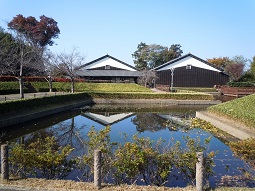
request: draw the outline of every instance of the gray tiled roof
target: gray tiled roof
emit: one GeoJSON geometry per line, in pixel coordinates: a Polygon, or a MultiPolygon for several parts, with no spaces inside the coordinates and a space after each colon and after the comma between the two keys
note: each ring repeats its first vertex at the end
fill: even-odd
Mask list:
{"type": "Polygon", "coordinates": [[[85,64],[81,66],[82,67],[80,68],[85,67],[99,61],[104,59],[107,58],[107,57],[112,59],[122,64],[131,68],[135,70],[138,70],[136,68],[126,63],[111,56],[107,54],[107,55],[101,57],[97,59],[85,64]]]}
{"type": "Polygon", "coordinates": [[[106,76],[119,77],[117,76],[124,77],[138,77],[142,75],[140,71],[135,71],[119,70],[83,70],[81,71],[77,71],[76,75],[77,74],[79,76],[95,76],[99,77],[102,76],[106,76]]]}

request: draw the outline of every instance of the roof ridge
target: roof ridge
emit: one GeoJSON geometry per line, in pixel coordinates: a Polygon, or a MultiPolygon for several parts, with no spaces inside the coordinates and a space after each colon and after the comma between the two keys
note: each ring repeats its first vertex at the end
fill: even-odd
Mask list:
{"type": "Polygon", "coordinates": [[[80,67],[81,68],[85,67],[86,66],[90,65],[96,62],[108,57],[109,58],[110,58],[116,61],[121,63],[122,64],[127,66],[137,71],[138,70],[134,67],[116,58],[108,54],[107,54],[103,56],[98,58],[99,59],[92,60],[92,61],[85,64],[80,67]]]}
{"type": "Polygon", "coordinates": [[[184,59],[184,58],[189,56],[198,60],[218,70],[223,72],[222,68],[220,68],[214,65],[203,59],[198,57],[199,56],[196,56],[193,54],[189,52],[189,53],[186,54],[182,56],[169,61],[155,68],[153,68],[153,70],[157,70],[166,66],[182,59],[184,59]]]}

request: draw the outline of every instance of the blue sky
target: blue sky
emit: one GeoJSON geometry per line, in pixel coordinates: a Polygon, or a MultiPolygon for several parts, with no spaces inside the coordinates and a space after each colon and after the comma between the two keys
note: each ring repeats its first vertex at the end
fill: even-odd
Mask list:
{"type": "Polygon", "coordinates": [[[133,65],[132,53],[137,49],[137,45],[141,42],[148,44],[158,44],[169,47],[173,44],[179,44],[182,46],[183,54],[191,53],[203,59],[224,56],[232,57],[237,55],[241,55],[250,60],[255,54],[255,0],[138,0],[64,0],[4,0],[0,0],[0,26],[6,29],[6,22],[10,22],[15,15],[20,14],[26,17],[33,16],[39,19],[39,16],[44,15],[52,18],[57,21],[61,32],[58,39],[54,41],[58,44],[48,48],[54,52],[70,51],[74,47],[78,47],[78,50],[86,56],[86,63],[108,54],[129,64],[133,65]]]}

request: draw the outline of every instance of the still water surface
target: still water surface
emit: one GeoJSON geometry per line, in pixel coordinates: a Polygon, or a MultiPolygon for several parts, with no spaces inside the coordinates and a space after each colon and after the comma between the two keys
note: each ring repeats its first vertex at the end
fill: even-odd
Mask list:
{"type": "MultiPolygon", "coordinates": [[[[115,105],[97,105],[90,107],[80,108],[67,112],[40,119],[40,121],[33,121],[28,123],[22,124],[22,129],[20,130],[21,125],[17,126],[15,130],[9,131],[6,129],[2,142],[19,140],[22,136],[25,141],[32,137],[49,135],[57,137],[60,145],[66,145],[68,144],[75,148],[73,155],[78,156],[84,155],[82,147],[83,147],[82,140],[87,139],[87,134],[93,125],[97,131],[110,124],[111,128],[110,137],[113,142],[123,142],[123,133],[127,134],[130,139],[136,132],[141,137],[149,137],[153,140],[158,140],[160,137],[168,142],[173,141],[179,141],[184,145],[183,137],[188,136],[192,138],[200,138],[202,143],[208,137],[212,136],[208,151],[219,151],[215,158],[215,165],[213,169],[216,174],[210,178],[210,184],[212,187],[219,183],[222,176],[227,175],[241,175],[246,166],[244,162],[234,157],[232,152],[229,147],[225,144],[225,140],[220,140],[204,130],[198,129],[187,130],[189,126],[188,124],[190,118],[195,117],[195,111],[202,110],[207,106],[200,107],[202,106],[171,106],[166,108],[160,107],[150,107],[144,108],[137,105],[132,107],[131,106],[115,105]]],[[[165,186],[184,186],[187,184],[182,180],[176,180],[165,186]]],[[[77,180],[77,176],[80,175],[75,171],[66,178],[68,179],[77,180]]]]}

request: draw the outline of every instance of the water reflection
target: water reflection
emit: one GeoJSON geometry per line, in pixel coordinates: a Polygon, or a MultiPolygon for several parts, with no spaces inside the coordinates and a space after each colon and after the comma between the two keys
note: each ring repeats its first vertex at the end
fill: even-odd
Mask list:
{"type": "MultiPolygon", "coordinates": [[[[199,139],[203,142],[207,138],[214,135],[200,129],[189,130],[189,119],[195,116],[195,111],[205,109],[207,106],[197,106],[193,107],[189,106],[185,107],[175,106],[163,107],[141,106],[135,108],[121,105],[97,105],[92,107],[88,107],[71,111],[67,113],[65,112],[39,119],[40,121],[36,120],[13,127],[4,129],[5,134],[1,142],[12,141],[20,141],[27,144],[40,137],[50,136],[54,136],[58,139],[58,144],[63,146],[68,145],[75,148],[73,155],[78,156],[82,156],[84,153],[84,140],[88,139],[87,134],[93,125],[97,131],[110,124],[111,128],[110,136],[112,142],[123,142],[123,132],[131,138],[134,134],[138,133],[140,137],[148,137],[154,140],[163,139],[167,142],[172,141],[179,141],[183,144],[182,138],[186,136],[199,139]]],[[[216,157],[214,171],[216,172],[215,176],[210,178],[211,185],[220,180],[223,175],[239,175],[243,173],[237,170],[240,168],[245,168],[243,161],[235,158],[232,152],[224,142],[215,137],[211,139],[209,151],[219,151],[219,153],[216,157]],[[232,168],[230,169],[225,168],[226,166],[232,168]]],[[[171,182],[171,186],[186,186],[182,179],[178,181],[171,182]]],[[[74,171],[68,178],[70,179],[77,180],[77,172],[74,171]]]]}

